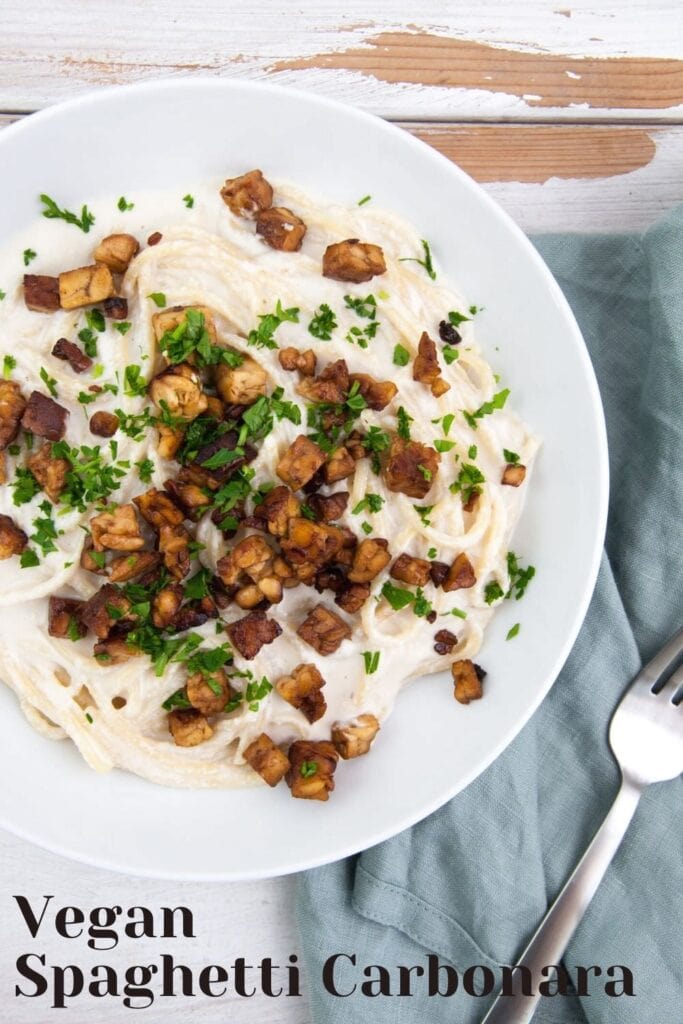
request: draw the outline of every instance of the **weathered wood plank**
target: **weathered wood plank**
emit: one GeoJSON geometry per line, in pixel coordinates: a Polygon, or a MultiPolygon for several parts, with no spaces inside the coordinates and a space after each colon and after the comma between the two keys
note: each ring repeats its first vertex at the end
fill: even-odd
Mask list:
{"type": "Polygon", "coordinates": [[[97,86],[168,76],[203,75],[265,79],[315,90],[395,118],[464,120],[513,118],[591,120],[616,112],[631,118],[669,119],[683,116],[683,63],[679,47],[683,31],[683,5],[659,5],[657,12],[640,0],[601,3],[579,0],[568,8],[554,9],[544,0],[527,0],[522,8],[497,0],[482,0],[474,6],[425,0],[418,5],[398,2],[368,8],[366,0],[347,0],[342,10],[336,0],[304,0],[286,13],[272,0],[256,0],[245,9],[216,0],[168,0],[151,8],[134,0],[98,0],[96,19],[83,0],[27,0],[4,11],[0,47],[0,110],[29,110],[97,86]]]}

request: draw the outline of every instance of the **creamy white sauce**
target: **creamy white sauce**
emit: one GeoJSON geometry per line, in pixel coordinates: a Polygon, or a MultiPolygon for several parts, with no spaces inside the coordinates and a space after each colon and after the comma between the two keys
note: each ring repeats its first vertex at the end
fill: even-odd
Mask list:
{"type": "MultiPolygon", "coordinates": [[[[484,599],[484,586],[494,578],[507,588],[506,555],[526,492],[537,441],[509,407],[479,420],[475,431],[464,420],[461,410],[475,410],[502,388],[475,344],[476,320],[461,324],[460,358],[449,366],[439,358],[451,390],[438,399],[412,377],[412,362],[423,329],[437,339],[439,322],[451,310],[467,311],[470,300],[457,294],[440,274],[433,282],[416,262],[398,262],[402,256],[421,256],[420,234],[393,214],[367,206],[350,208],[308,196],[288,184],[275,182],[275,204],[291,207],[309,226],[299,254],[271,251],[254,232],[254,223],[234,217],[219,197],[220,181],[193,188],[195,208],[185,209],[179,193],[135,194],[133,211],[118,212],[115,198],[90,205],[97,221],[88,235],[62,222],[38,218],[24,233],[6,242],[0,254],[0,356],[10,352],[18,362],[12,375],[27,396],[33,388],[45,392],[40,367],[57,381],[57,401],[69,409],[66,438],[72,446],[109,443],[90,434],[87,420],[97,410],[140,411],[146,401],[105,392],[83,410],[76,395],[93,383],[122,382],[126,364],[140,364],[148,377],[161,368],[151,334],[152,292],[163,292],[169,305],[203,304],[213,311],[220,340],[258,359],[288,399],[302,406],[303,427],[281,420],[259,449],[254,484],[276,480],[275,465],[295,436],[305,430],[305,403],[295,392],[298,375],[282,371],[275,351],[248,348],[245,336],[276,303],[300,308],[299,323],[282,323],[276,342],[317,351],[319,372],[328,362],[344,357],[350,370],[397,383],[399,396],[382,412],[363,411],[357,425],[395,429],[399,404],[412,416],[411,438],[429,444],[445,435],[435,418],[456,414],[447,438],[457,445],[443,455],[436,481],[423,501],[389,492],[365,459],[358,463],[355,476],[332,487],[352,492],[342,523],[362,538],[361,522],[370,522],[374,536],[387,538],[394,558],[404,551],[424,558],[431,547],[447,563],[466,551],[477,573],[476,586],[448,594],[430,584],[424,590],[440,617],[432,626],[408,609],[396,613],[378,594],[389,573],[381,572],[360,615],[348,617],[354,632],[334,656],[322,657],[299,639],[294,630],[319,601],[338,612],[330,593],[299,585],[267,613],[283,626],[283,635],[247,663],[236,654],[235,665],[274,682],[301,662],[314,662],[324,676],[327,713],[313,726],[274,691],[253,712],[246,707],[213,721],[214,735],[192,749],[174,746],[161,703],[185,682],[185,668],[173,664],[157,679],[146,656],[104,668],[92,656],[93,635],[75,643],[47,635],[48,595],[89,598],[104,580],[78,568],[89,513],[54,514],[59,528],[58,551],[44,557],[38,567],[21,569],[17,556],[0,562],[0,677],[15,690],[31,723],[48,735],[72,738],[89,764],[100,771],[119,766],[161,784],[194,787],[242,786],[258,781],[240,753],[263,730],[279,743],[298,738],[329,739],[331,725],[369,711],[384,721],[406,679],[447,667],[452,660],[476,655],[492,611],[484,599]],[[27,272],[50,274],[91,263],[94,246],[104,235],[121,231],[133,233],[144,246],[125,276],[122,291],[129,303],[130,332],[122,337],[109,322],[98,340],[99,375],[76,373],[49,353],[61,336],[74,340],[85,323],[84,310],[43,314],[26,310],[21,285],[24,248],[38,252],[27,272]],[[388,272],[364,285],[345,284],[321,277],[321,258],[326,245],[353,236],[383,247],[388,272]],[[350,327],[368,325],[343,303],[345,294],[363,297],[371,293],[377,298],[378,333],[365,350],[344,340],[350,327]],[[487,479],[475,513],[464,514],[460,497],[448,491],[462,462],[475,462],[487,479]],[[321,302],[333,308],[339,324],[330,341],[315,340],[306,327],[321,302]],[[521,488],[500,486],[504,447],[518,452],[528,474],[521,488]],[[458,636],[458,645],[446,659],[434,654],[434,632],[446,627],[458,636]],[[380,512],[352,515],[351,510],[370,491],[386,499],[380,512]],[[395,367],[392,354],[398,342],[411,352],[407,367],[395,367]],[[380,652],[378,671],[365,674],[363,651],[380,652]],[[425,527],[413,506],[434,505],[425,527]],[[164,235],[158,246],[146,247],[144,239],[156,229],[164,235]],[[455,607],[466,613],[466,619],[443,615],[455,607]],[[125,697],[125,708],[114,709],[114,697],[125,697]],[[466,456],[471,445],[477,445],[476,459],[466,456]]],[[[133,468],[111,500],[121,503],[175,475],[177,465],[157,458],[155,430],[138,443],[117,432],[118,458],[134,463],[147,458],[155,463],[151,484],[142,484],[133,468]]],[[[30,535],[44,494],[17,508],[11,487],[0,486],[0,508],[30,535]]],[[[211,568],[229,546],[206,516],[196,535],[207,546],[199,558],[211,568]]],[[[212,621],[197,630],[211,647],[225,641],[212,621]]],[[[222,613],[227,623],[246,614],[233,605],[222,613]]],[[[8,482],[25,453],[8,459],[8,482]]]]}

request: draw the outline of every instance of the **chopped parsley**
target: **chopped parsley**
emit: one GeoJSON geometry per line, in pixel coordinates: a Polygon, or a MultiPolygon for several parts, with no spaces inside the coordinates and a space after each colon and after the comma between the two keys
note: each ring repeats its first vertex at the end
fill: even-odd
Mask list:
{"type": "Polygon", "coordinates": [[[182,321],[174,328],[165,332],[159,342],[159,347],[173,365],[184,362],[192,355],[197,367],[201,368],[223,362],[234,368],[242,364],[243,358],[240,354],[212,343],[210,335],[206,327],[204,314],[196,309],[188,308],[182,321]]]}
{"type": "Polygon", "coordinates": [[[258,711],[260,702],[272,691],[273,687],[269,680],[265,676],[258,682],[249,670],[245,671],[235,673],[236,676],[242,676],[248,680],[245,692],[238,692],[226,706],[225,710],[226,712],[234,710],[240,703],[243,699],[246,700],[249,710],[253,712],[258,711]]]}
{"type": "Polygon", "coordinates": [[[372,200],[372,196],[368,194],[360,199],[357,204],[359,206],[365,205],[367,203],[372,200]]]}
{"type": "Polygon", "coordinates": [[[147,483],[151,482],[152,476],[154,469],[154,464],[152,460],[148,459],[145,459],[135,463],[138,472],[138,476],[142,483],[147,483]]]}
{"type": "MultiPolygon", "coordinates": [[[[201,649],[192,654],[187,661],[187,668],[189,673],[201,672],[205,676],[215,674],[226,664],[233,660],[232,648],[227,642],[218,647],[201,649]]],[[[189,584],[203,574],[200,572],[187,583],[189,584]]],[[[206,575],[206,580],[210,579],[211,573],[207,570],[203,570],[206,575]]],[[[208,595],[208,588],[205,588],[205,593],[195,595],[199,597],[208,595]]],[[[186,596],[193,596],[188,593],[186,588],[186,596]]],[[[194,589],[199,590],[199,585],[194,589]]]]}
{"type": "Polygon", "coordinates": [[[303,761],[299,769],[300,775],[304,778],[311,778],[318,772],[318,764],[314,761],[303,761]]]}
{"type": "Polygon", "coordinates": [[[473,444],[468,448],[468,458],[473,460],[477,458],[478,450],[477,445],[473,444]]]}
{"type": "Polygon", "coordinates": [[[122,212],[126,212],[132,210],[135,204],[127,202],[126,198],[122,195],[118,200],[117,205],[118,209],[122,212]]]}
{"type": "Polygon", "coordinates": [[[361,443],[366,451],[370,453],[371,467],[375,475],[379,474],[381,468],[380,459],[380,454],[389,449],[391,442],[390,436],[387,432],[376,426],[370,426],[361,443]]]}
{"type": "Polygon", "coordinates": [[[400,344],[396,344],[393,353],[393,364],[399,366],[405,366],[408,364],[410,357],[410,353],[405,347],[400,344]]]}
{"type": "Polygon", "coordinates": [[[420,473],[425,480],[425,481],[430,482],[432,479],[432,471],[422,464],[418,464],[417,468],[420,473]]]}
{"type": "Polygon", "coordinates": [[[57,397],[57,383],[56,379],[50,376],[45,368],[41,367],[39,376],[45,384],[50,394],[53,398],[57,397]]]}
{"type": "Polygon", "coordinates": [[[48,501],[43,501],[39,507],[43,515],[38,517],[33,521],[34,533],[30,536],[30,540],[40,548],[44,556],[51,552],[56,551],[57,548],[54,542],[57,538],[58,534],[52,517],[53,509],[52,504],[48,501]]]}
{"type": "Polygon", "coordinates": [[[126,461],[115,462],[105,462],[102,456],[100,446],[92,446],[70,447],[67,441],[63,440],[52,444],[52,457],[65,459],[71,465],[66,475],[65,486],[60,497],[60,502],[69,508],[75,508],[82,512],[86,511],[89,505],[104,501],[117,490],[130,468],[130,463],[126,461]]]}
{"type": "Polygon", "coordinates": [[[0,289],[0,301],[4,300],[5,296],[6,298],[6,293],[4,290],[0,289]]]}
{"type": "Polygon", "coordinates": [[[23,251],[23,260],[24,266],[28,266],[37,256],[37,252],[29,248],[28,248],[23,251]]]}
{"type": "Polygon", "coordinates": [[[433,266],[431,251],[429,243],[422,238],[421,243],[423,250],[423,258],[410,257],[402,258],[398,261],[404,262],[406,261],[415,262],[422,266],[432,281],[435,280],[437,276],[433,266]]]}
{"type": "Polygon", "coordinates": [[[383,585],[381,593],[396,612],[412,605],[414,614],[418,617],[425,617],[431,613],[432,609],[431,603],[425,597],[422,588],[418,588],[415,593],[405,589],[397,587],[388,580],[383,585]]]}
{"type": "Polygon", "coordinates": [[[369,651],[364,651],[363,656],[366,675],[370,675],[376,672],[379,665],[380,657],[381,652],[377,651],[373,652],[369,651]]]}
{"type": "Polygon", "coordinates": [[[303,503],[300,508],[300,515],[305,518],[311,521],[316,521],[317,518],[315,513],[311,506],[306,503],[303,503]]]}
{"type": "Polygon", "coordinates": [[[93,402],[97,399],[97,394],[88,392],[80,391],[77,397],[78,402],[84,406],[89,404],[93,402]]]}
{"type": "Polygon", "coordinates": [[[449,490],[453,493],[460,493],[462,498],[463,504],[467,504],[476,495],[480,494],[482,490],[480,485],[486,482],[484,475],[476,465],[466,463],[461,466],[457,479],[450,485],[449,490]]]}
{"type": "Polygon", "coordinates": [[[455,608],[449,611],[441,614],[447,615],[451,615],[458,618],[463,619],[463,620],[467,618],[467,613],[461,609],[455,608]]]}
{"type": "Polygon", "coordinates": [[[348,295],[344,296],[345,306],[355,312],[358,317],[372,320],[376,319],[376,309],[377,303],[374,294],[369,294],[365,299],[348,295]]]}
{"type": "Polygon", "coordinates": [[[113,324],[114,329],[118,331],[122,335],[126,335],[131,328],[132,324],[127,321],[121,321],[113,324]]]}
{"type": "Polygon", "coordinates": [[[513,451],[503,448],[503,455],[505,459],[508,464],[515,465],[520,462],[520,458],[519,454],[513,451]]]}
{"type": "Polygon", "coordinates": [[[499,410],[504,407],[510,393],[509,389],[504,389],[494,395],[491,401],[485,402],[476,410],[472,413],[465,411],[463,413],[465,420],[472,429],[477,429],[477,421],[485,416],[492,414],[495,410],[499,410]]]}
{"type": "Polygon", "coordinates": [[[257,328],[250,331],[247,337],[247,343],[258,348],[278,349],[278,345],[274,338],[277,328],[284,322],[299,323],[299,308],[295,307],[284,309],[278,298],[275,312],[259,315],[259,324],[257,328]]]}
{"type": "Polygon", "coordinates": [[[432,560],[436,559],[437,555],[437,549],[434,547],[430,547],[427,553],[427,558],[431,560],[432,560]]]}
{"type": "Polygon", "coordinates": [[[338,325],[335,313],[328,304],[322,303],[309,323],[308,328],[309,333],[320,340],[330,340],[332,335],[332,331],[336,329],[338,325]]]}
{"type": "Polygon", "coordinates": [[[124,373],[124,395],[131,397],[135,397],[145,395],[147,388],[147,382],[142,376],[142,371],[140,366],[135,364],[130,364],[126,366],[124,373]]]}
{"type": "Polygon", "coordinates": [[[397,429],[398,436],[404,440],[408,441],[411,437],[410,430],[410,425],[413,421],[413,419],[407,412],[403,406],[400,406],[397,412],[397,420],[398,424],[397,429]]]}
{"type": "Polygon", "coordinates": [[[60,208],[56,202],[49,196],[45,194],[41,194],[40,199],[44,207],[41,214],[48,219],[62,219],[67,223],[75,226],[85,233],[88,233],[91,227],[95,222],[95,218],[84,203],[82,207],[80,217],[69,210],[60,208]]]}
{"type": "Polygon", "coordinates": [[[273,416],[280,420],[286,419],[296,425],[301,424],[301,409],[294,403],[283,399],[284,390],[281,386],[274,390],[270,396],[262,396],[248,408],[242,417],[243,423],[247,426],[250,438],[256,440],[266,436],[273,429],[273,416]]]}
{"type": "Polygon", "coordinates": [[[137,414],[127,413],[121,409],[115,409],[115,413],[119,420],[119,429],[127,436],[138,442],[144,438],[146,432],[153,424],[149,409],[145,408],[141,413],[137,414]]]}
{"type": "MultiPolygon", "coordinates": [[[[471,316],[466,316],[457,311],[449,311],[447,315],[449,323],[454,327],[460,326],[463,322],[467,322],[471,320],[471,316]]],[[[472,310],[477,311],[476,307],[470,307],[470,312],[473,316],[472,310]]]]}
{"type": "Polygon", "coordinates": [[[195,200],[193,196],[188,193],[183,198],[183,203],[185,204],[186,208],[190,209],[194,207],[195,200]]]}
{"type": "Polygon", "coordinates": [[[29,470],[22,467],[16,467],[15,476],[10,486],[14,488],[13,502],[16,507],[30,502],[34,496],[40,492],[41,488],[33,474],[29,470]]]}
{"type": "Polygon", "coordinates": [[[365,497],[360,500],[352,510],[352,514],[356,515],[365,510],[375,513],[380,511],[384,503],[385,499],[379,495],[372,493],[368,493],[365,497]]]}
{"type": "Polygon", "coordinates": [[[484,589],[484,598],[487,605],[490,605],[499,600],[505,597],[505,593],[497,579],[487,583],[484,589]]]}
{"type": "Polygon", "coordinates": [[[188,579],[186,583],[184,592],[187,599],[198,600],[209,595],[208,583],[211,578],[211,573],[207,568],[202,568],[193,576],[188,579]]]}
{"type": "Polygon", "coordinates": [[[77,642],[81,638],[78,623],[74,616],[69,616],[69,621],[67,629],[67,636],[71,642],[77,642]]]}
{"type": "Polygon", "coordinates": [[[519,563],[518,556],[510,550],[507,555],[507,566],[510,579],[510,587],[506,595],[508,598],[514,593],[515,600],[519,600],[524,596],[527,587],[530,582],[535,576],[536,570],[534,566],[530,566],[523,568],[519,563]]]}
{"type": "Polygon", "coordinates": [[[155,305],[159,308],[163,308],[167,306],[167,302],[166,295],[160,292],[152,292],[154,293],[149,293],[147,297],[153,301],[155,305]]]}
{"type": "Polygon", "coordinates": [[[509,630],[506,636],[506,640],[508,641],[512,639],[518,635],[521,627],[520,623],[515,623],[509,630]]]}
{"type": "Polygon", "coordinates": [[[169,711],[176,709],[187,709],[192,706],[183,687],[169,696],[161,705],[164,710],[169,711]]]}
{"type": "Polygon", "coordinates": [[[363,328],[352,326],[344,337],[347,342],[358,344],[359,348],[366,349],[369,341],[376,336],[379,324],[376,318],[377,308],[375,296],[371,294],[364,299],[345,294],[344,299],[346,307],[353,310],[359,318],[371,321],[363,328]]]}
{"type": "Polygon", "coordinates": [[[431,506],[413,506],[415,510],[418,514],[424,526],[430,526],[432,521],[428,518],[434,507],[433,505],[431,506]]]}
{"type": "Polygon", "coordinates": [[[369,522],[365,521],[360,525],[362,530],[368,537],[373,531],[373,527],[369,522]]]}
{"type": "Polygon", "coordinates": [[[34,550],[30,548],[26,548],[22,553],[20,557],[20,567],[23,568],[35,567],[40,564],[40,560],[34,550]]]}
{"type": "Polygon", "coordinates": [[[16,368],[17,362],[14,356],[8,354],[3,357],[3,379],[10,379],[12,370],[16,368]]]}
{"type": "Polygon", "coordinates": [[[452,346],[445,345],[442,350],[442,354],[447,365],[450,365],[459,358],[459,353],[458,349],[452,346]]]}
{"type": "Polygon", "coordinates": [[[97,309],[92,309],[85,312],[86,324],[88,325],[78,333],[79,340],[83,343],[85,352],[89,357],[94,358],[97,356],[97,341],[96,332],[103,333],[106,328],[106,323],[103,315],[101,311],[97,309]]]}
{"type": "Polygon", "coordinates": [[[367,402],[360,392],[360,385],[359,381],[354,381],[344,403],[315,403],[308,406],[307,411],[307,425],[314,430],[309,436],[326,452],[332,452],[338,445],[343,431],[350,432],[357,417],[367,406],[367,402]],[[329,420],[333,421],[330,426],[329,420]]]}
{"type": "Polygon", "coordinates": [[[456,443],[455,441],[449,440],[435,439],[433,442],[433,446],[437,452],[442,453],[446,453],[452,450],[456,443]]]}

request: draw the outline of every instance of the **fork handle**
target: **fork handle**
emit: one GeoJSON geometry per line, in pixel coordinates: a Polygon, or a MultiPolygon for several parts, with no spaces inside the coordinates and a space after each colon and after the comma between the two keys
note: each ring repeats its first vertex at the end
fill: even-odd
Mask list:
{"type": "Polygon", "coordinates": [[[621,787],[611,808],[594,838],[553,904],[548,911],[518,963],[530,969],[532,995],[524,995],[517,992],[519,975],[515,973],[515,992],[514,996],[499,994],[481,1024],[527,1024],[531,1019],[539,1000],[538,985],[544,978],[540,971],[543,967],[559,963],[572,935],[580,922],[624,836],[635,811],[643,789],[629,780],[622,779],[621,787]]]}

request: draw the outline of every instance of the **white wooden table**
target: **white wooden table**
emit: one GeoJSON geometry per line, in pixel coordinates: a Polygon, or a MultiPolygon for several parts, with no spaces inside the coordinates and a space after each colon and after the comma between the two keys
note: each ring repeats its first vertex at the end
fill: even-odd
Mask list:
{"type": "MultiPolygon", "coordinates": [[[[26,0],[4,8],[0,33],[0,127],[43,106],[100,85],[183,75],[245,77],[313,89],[397,121],[462,165],[502,204],[526,231],[642,229],[683,198],[683,6],[678,2],[531,0],[513,7],[502,0],[395,2],[303,0],[284,15],[285,4],[264,0],[247,5],[217,0],[26,0]]],[[[62,1018],[40,1000],[14,1000],[15,958],[30,949],[46,953],[48,964],[107,962],[118,968],[152,961],[160,951],[157,940],[125,941],[103,956],[87,949],[83,940],[58,939],[53,931],[32,942],[10,896],[20,892],[34,899],[54,893],[55,902],[83,907],[185,904],[193,908],[199,938],[171,943],[176,957],[190,964],[230,963],[236,955],[282,962],[300,949],[294,921],[294,879],[226,885],[174,884],[124,877],[67,861],[0,832],[3,871],[0,940],[0,1021],[18,1024],[62,1018]]],[[[166,999],[147,1012],[144,1019],[185,1022],[190,1008],[207,1024],[236,1020],[241,1024],[305,1024],[309,1019],[305,1001],[261,998],[234,1001],[166,999]]],[[[80,997],[68,1012],[69,1024],[111,1024],[131,1017],[118,1001],[80,997]]]]}

